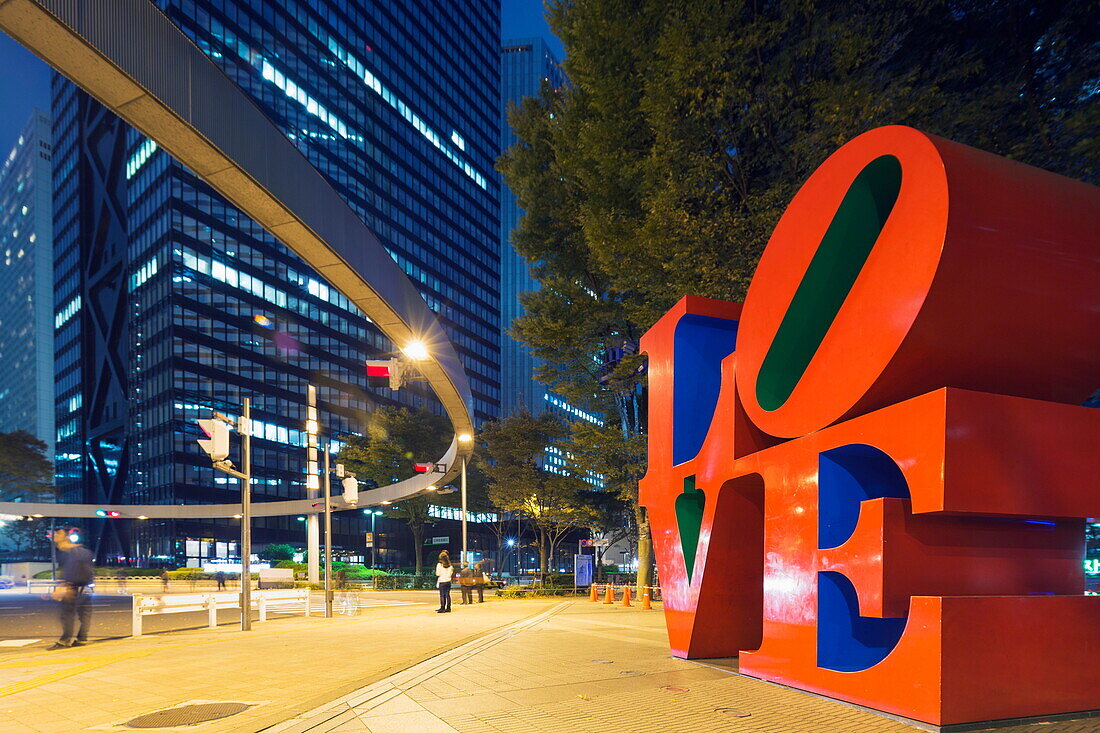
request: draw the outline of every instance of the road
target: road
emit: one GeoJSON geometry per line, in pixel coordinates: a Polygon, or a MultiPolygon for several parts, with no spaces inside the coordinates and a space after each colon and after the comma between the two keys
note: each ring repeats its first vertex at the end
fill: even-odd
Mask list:
{"type": "MultiPolygon", "coordinates": [[[[59,634],[58,604],[50,599],[22,592],[2,591],[0,595],[0,654],[19,648],[31,648],[52,643],[59,634]]],[[[132,600],[130,596],[93,594],[90,641],[130,636],[132,600]]],[[[207,626],[207,611],[144,616],[143,621],[143,633],[148,634],[207,626]]],[[[436,591],[398,591],[362,594],[362,610],[400,605],[437,603],[436,591]]],[[[218,610],[218,625],[239,623],[240,615],[237,609],[218,610]]],[[[315,615],[323,606],[323,593],[315,593],[312,600],[315,615]]],[[[273,618],[296,613],[271,610],[268,615],[273,618]]],[[[258,619],[258,613],[253,610],[253,619],[258,619]]]]}

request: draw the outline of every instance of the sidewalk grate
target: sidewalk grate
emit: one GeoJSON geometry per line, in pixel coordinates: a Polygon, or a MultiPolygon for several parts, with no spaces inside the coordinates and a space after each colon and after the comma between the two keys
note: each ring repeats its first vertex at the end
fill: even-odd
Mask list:
{"type": "Polygon", "coordinates": [[[136,729],[149,729],[196,725],[202,723],[232,716],[247,710],[252,705],[236,702],[191,704],[173,708],[161,710],[139,716],[124,723],[125,727],[136,729]]]}

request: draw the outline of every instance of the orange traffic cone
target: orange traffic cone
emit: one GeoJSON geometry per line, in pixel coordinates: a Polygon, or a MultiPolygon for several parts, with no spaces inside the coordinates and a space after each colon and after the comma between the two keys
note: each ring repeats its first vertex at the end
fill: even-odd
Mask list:
{"type": "Polygon", "coordinates": [[[606,589],[606,593],[605,597],[604,604],[613,604],[614,600],[614,589],[611,584],[607,584],[606,589]]]}
{"type": "Polygon", "coordinates": [[[596,584],[593,583],[590,587],[590,602],[598,602],[598,592],[596,584]]]}
{"type": "Polygon", "coordinates": [[[632,607],[631,598],[631,590],[630,586],[624,586],[622,605],[624,607],[632,607]]]}
{"type": "Polygon", "coordinates": [[[641,610],[653,610],[651,604],[651,600],[650,589],[646,587],[643,592],[641,610]]]}

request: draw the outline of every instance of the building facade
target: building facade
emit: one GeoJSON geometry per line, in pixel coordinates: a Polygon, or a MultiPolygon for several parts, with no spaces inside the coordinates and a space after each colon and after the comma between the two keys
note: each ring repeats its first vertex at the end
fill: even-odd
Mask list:
{"type": "MultiPolygon", "coordinates": [[[[242,398],[252,398],[254,501],[306,497],[306,386],[317,387],[320,422],[335,451],[343,435],[362,431],[366,417],[379,402],[440,409],[428,392],[414,384],[397,392],[368,386],[363,361],[390,356],[395,348],[364,315],[291,252],[147,139],[126,126],[60,78],[55,82],[56,131],[67,147],[57,162],[57,293],[58,441],[58,480],[68,501],[135,503],[205,503],[238,501],[237,480],[214,472],[198,445],[196,420],[215,410],[238,415],[242,398]],[[100,286],[108,269],[116,286],[108,292],[100,286]]],[[[499,411],[499,200],[493,161],[498,148],[499,4],[491,1],[452,5],[429,3],[157,1],[158,6],[255,101],[374,231],[435,311],[461,357],[471,382],[476,420],[491,419],[499,411]]],[[[97,552],[104,562],[144,559],[190,565],[237,555],[238,520],[104,521],[97,552]]],[[[254,519],[254,543],[305,543],[305,523],[292,516],[254,519]]],[[[335,543],[345,556],[365,555],[363,516],[346,512],[334,518],[335,543]]],[[[407,564],[407,557],[376,558],[383,565],[407,564]]],[[[377,534],[401,531],[382,518],[377,534]]]]}
{"type": "Polygon", "coordinates": [[[35,110],[8,154],[0,164],[0,432],[26,431],[45,443],[52,453],[54,439],[53,333],[52,158],[51,121],[43,111],[35,110]]]}
{"type": "MultiPolygon", "coordinates": [[[[523,344],[510,337],[509,330],[513,322],[523,311],[518,299],[521,293],[539,289],[539,284],[530,274],[527,262],[516,252],[512,243],[512,232],[518,225],[522,212],[514,195],[502,181],[501,192],[500,261],[501,265],[501,410],[505,416],[524,410],[536,413],[553,408],[550,392],[533,378],[538,361],[523,344]]],[[[506,150],[518,141],[507,119],[509,108],[524,98],[537,96],[544,83],[556,88],[564,84],[565,78],[559,62],[541,37],[504,40],[501,51],[501,110],[500,115],[501,149],[506,150]]]]}

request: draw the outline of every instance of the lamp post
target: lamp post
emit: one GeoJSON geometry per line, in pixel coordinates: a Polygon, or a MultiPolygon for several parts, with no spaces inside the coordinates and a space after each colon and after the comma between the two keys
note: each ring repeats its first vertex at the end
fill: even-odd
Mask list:
{"type": "Polygon", "coordinates": [[[461,511],[462,541],[461,562],[469,562],[468,553],[468,513],[467,474],[468,448],[473,441],[473,436],[467,433],[457,435],[457,440],[460,445],[460,451],[463,447],[467,448],[462,454],[461,483],[461,511]]]}
{"type": "Polygon", "coordinates": [[[330,459],[330,444],[326,442],[324,453],[324,467],[323,494],[325,518],[325,550],[324,554],[325,570],[324,582],[325,604],[325,618],[332,618],[333,614],[332,573],[332,560],[331,556],[332,542],[331,512],[330,459]]]}
{"type": "Polygon", "coordinates": [[[375,521],[377,516],[382,515],[382,511],[376,510],[371,510],[371,531],[372,535],[371,552],[371,566],[373,570],[376,564],[375,555],[377,540],[377,535],[375,529],[375,521]]]}

